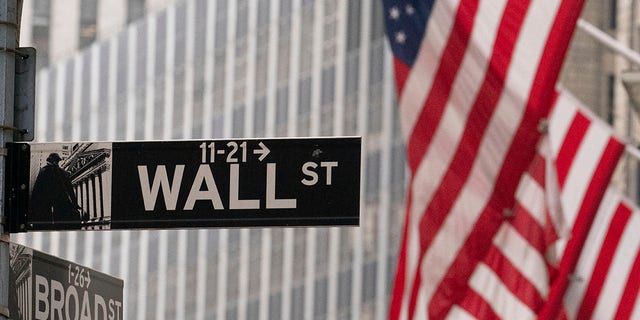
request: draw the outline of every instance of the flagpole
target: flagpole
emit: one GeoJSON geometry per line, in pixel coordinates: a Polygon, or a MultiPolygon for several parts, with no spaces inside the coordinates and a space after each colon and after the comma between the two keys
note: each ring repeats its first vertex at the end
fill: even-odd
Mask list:
{"type": "Polygon", "coordinates": [[[577,27],[584,32],[591,36],[596,40],[611,50],[625,57],[627,60],[635,65],[640,67],[640,54],[609,35],[598,28],[592,24],[582,19],[578,19],[577,23],[577,27]]]}
{"type": "MultiPolygon", "coordinates": [[[[617,53],[625,57],[628,61],[636,66],[640,67],[640,53],[630,48],[601,30],[592,24],[582,19],[578,19],[577,23],[577,27],[584,32],[591,36],[600,43],[616,53],[617,53]]],[[[640,150],[635,146],[628,143],[628,139],[624,139],[627,140],[625,151],[635,158],[640,161],[640,150]]]]}
{"type": "Polygon", "coordinates": [[[633,145],[629,144],[626,144],[625,147],[627,153],[628,153],[635,158],[640,161],[640,150],[633,145]]]}

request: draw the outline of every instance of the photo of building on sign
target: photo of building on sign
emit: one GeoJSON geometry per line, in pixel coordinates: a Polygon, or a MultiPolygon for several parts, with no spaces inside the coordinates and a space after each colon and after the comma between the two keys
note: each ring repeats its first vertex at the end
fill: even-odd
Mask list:
{"type": "Polygon", "coordinates": [[[48,145],[34,145],[31,150],[30,179],[29,224],[60,229],[109,229],[111,218],[111,143],[61,143],[48,145]]]}

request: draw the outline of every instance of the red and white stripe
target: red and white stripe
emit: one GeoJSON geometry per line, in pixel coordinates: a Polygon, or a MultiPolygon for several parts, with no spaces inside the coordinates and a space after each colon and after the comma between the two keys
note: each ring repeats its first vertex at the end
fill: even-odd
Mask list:
{"type": "MultiPolygon", "coordinates": [[[[573,256],[564,250],[579,250],[586,253],[591,252],[590,239],[583,250],[581,245],[567,245],[567,239],[580,238],[578,233],[588,229],[620,156],[624,148],[608,126],[589,114],[578,101],[567,93],[561,93],[558,98],[549,122],[549,135],[541,143],[536,157],[520,182],[516,195],[516,204],[513,217],[505,220],[494,238],[491,249],[474,271],[469,283],[470,289],[463,300],[451,311],[450,316],[463,312],[468,316],[480,319],[498,318],[505,319],[552,319],[562,311],[549,309],[554,305],[548,301],[550,291],[556,290],[561,297],[565,293],[558,288],[558,280],[569,275],[563,273],[563,265],[571,264],[567,257],[573,256]],[[538,313],[547,310],[543,317],[538,313]]],[[[588,275],[594,269],[579,263],[588,275]]],[[[633,249],[636,253],[640,242],[640,235],[633,249]]],[[[571,316],[578,313],[574,310],[567,310],[571,316]]],[[[600,305],[607,306],[612,302],[607,300],[600,305]]],[[[573,319],[588,318],[581,314],[573,319]]],[[[573,291],[581,289],[572,284],[573,291]]],[[[593,305],[593,301],[588,301],[585,306],[593,305]]],[[[601,226],[602,222],[596,221],[594,225],[601,226]]],[[[616,286],[609,286],[614,291],[616,286]]]]}
{"type": "Polygon", "coordinates": [[[516,193],[517,203],[512,217],[503,222],[498,233],[494,236],[491,249],[477,266],[470,280],[470,290],[457,307],[477,319],[499,318],[504,319],[534,319],[549,291],[549,272],[544,253],[547,246],[549,220],[547,213],[545,186],[546,157],[539,153],[522,179],[516,193]]]}
{"type": "Polygon", "coordinates": [[[564,299],[564,306],[570,319],[640,319],[640,304],[638,300],[638,292],[640,288],[640,216],[640,210],[614,190],[608,189],[591,229],[569,287],[564,299]]]}
{"type": "Polygon", "coordinates": [[[536,128],[541,117],[546,116],[551,104],[555,80],[583,1],[579,0],[552,1],[536,0],[526,1],[504,0],[479,1],[457,0],[440,0],[435,2],[418,57],[411,70],[396,60],[396,76],[399,95],[401,123],[407,146],[408,161],[411,174],[404,233],[389,318],[444,318],[465,296],[476,265],[492,247],[492,239],[501,227],[503,210],[515,207],[514,193],[520,179],[535,155],[535,146],[539,136],[536,128]]]}
{"type": "Polygon", "coordinates": [[[577,99],[564,91],[558,98],[555,109],[550,116],[549,129],[551,152],[554,156],[561,211],[553,213],[554,228],[559,236],[559,240],[554,245],[556,252],[555,260],[559,261],[557,277],[553,281],[546,304],[540,312],[541,317],[551,318],[559,314],[563,296],[569,283],[569,276],[574,270],[601,201],[617,164],[624,150],[625,146],[609,126],[591,114],[577,99]]]}

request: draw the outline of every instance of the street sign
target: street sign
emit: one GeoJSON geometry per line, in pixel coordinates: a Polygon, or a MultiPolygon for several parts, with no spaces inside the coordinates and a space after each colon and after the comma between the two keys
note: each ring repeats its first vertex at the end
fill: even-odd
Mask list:
{"type": "Polygon", "coordinates": [[[11,231],[94,229],[168,228],[354,225],[359,224],[361,139],[356,137],[342,138],[246,139],[132,142],[18,143],[9,145],[8,193],[11,231]]]}
{"type": "Polygon", "coordinates": [[[74,263],[14,243],[10,243],[10,293],[9,310],[11,319],[100,319],[123,320],[123,280],[108,275],[74,263]]]}

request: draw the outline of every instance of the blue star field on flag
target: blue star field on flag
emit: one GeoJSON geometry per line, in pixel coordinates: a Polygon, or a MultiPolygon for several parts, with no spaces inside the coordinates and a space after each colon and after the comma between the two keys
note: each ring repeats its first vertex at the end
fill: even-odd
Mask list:
{"type": "Polygon", "coordinates": [[[389,0],[384,2],[384,11],[387,35],[394,55],[407,65],[412,66],[417,56],[425,31],[427,21],[431,13],[435,0],[420,1],[418,0],[389,0]]]}

